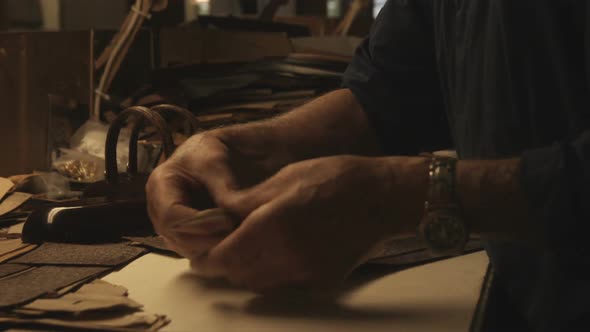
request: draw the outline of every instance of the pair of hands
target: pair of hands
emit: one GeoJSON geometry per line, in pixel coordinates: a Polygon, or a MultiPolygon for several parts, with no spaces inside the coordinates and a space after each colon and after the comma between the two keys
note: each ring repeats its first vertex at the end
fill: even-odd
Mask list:
{"type": "Polygon", "coordinates": [[[395,218],[402,218],[403,202],[392,202],[391,165],[376,158],[341,156],[312,159],[291,163],[283,167],[275,154],[243,149],[238,142],[232,142],[213,133],[206,133],[192,137],[180,147],[173,156],[154,171],[147,184],[148,211],[157,232],[166,238],[171,248],[191,260],[191,266],[197,274],[206,277],[221,277],[257,291],[264,291],[287,286],[318,288],[335,285],[358,265],[363,262],[382,241],[402,230],[395,227],[395,218]],[[173,222],[190,218],[202,210],[219,206],[229,213],[238,225],[234,230],[228,223],[203,223],[189,233],[171,232],[170,226],[173,222]]]}

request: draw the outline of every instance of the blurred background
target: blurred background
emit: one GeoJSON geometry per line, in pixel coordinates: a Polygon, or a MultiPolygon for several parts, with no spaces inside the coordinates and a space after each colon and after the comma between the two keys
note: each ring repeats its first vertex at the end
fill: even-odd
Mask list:
{"type": "MultiPolygon", "coordinates": [[[[341,77],[363,37],[367,35],[376,15],[387,0],[159,0],[161,8],[150,10],[149,17],[131,27],[134,32],[118,40],[120,33],[134,14],[133,7],[139,0],[0,0],[0,176],[55,170],[75,179],[81,178],[65,169],[75,164],[74,173],[79,173],[82,163],[97,166],[85,172],[94,176],[84,180],[95,181],[103,174],[104,138],[109,125],[125,109],[133,105],[150,107],[160,104],[171,104],[187,108],[199,122],[199,130],[271,117],[288,111],[324,93],[339,88],[341,77]],[[115,44],[125,45],[114,53],[115,44]]],[[[148,128],[142,133],[144,155],[150,155],[158,143],[148,128]]],[[[174,129],[177,145],[185,138],[179,125],[174,129]]],[[[118,162],[123,171],[127,162],[124,152],[118,162]]]]}
{"type": "MultiPolygon", "coordinates": [[[[120,0],[0,0],[0,29],[4,30],[43,29],[48,30],[61,29],[118,28],[130,5],[130,1],[120,0]]],[[[189,21],[195,19],[199,14],[224,16],[229,15],[239,16],[246,15],[258,15],[270,0],[170,0],[170,10],[165,14],[170,22],[189,21]]],[[[351,0],[289,0],[287,4],[280,7],[275,16],[282,17],[305,16],[322,16],[328,18],[340,18],[344,13],[351,0]]],[[[376,15],[387,0],[373,0],[369,10],[365,15],[365,22],[376,15]]]]}

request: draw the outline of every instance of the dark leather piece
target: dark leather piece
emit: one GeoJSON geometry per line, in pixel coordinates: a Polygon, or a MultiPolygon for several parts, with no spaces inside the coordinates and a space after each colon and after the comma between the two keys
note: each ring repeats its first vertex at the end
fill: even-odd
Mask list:
{"type": "Polygon", "coordinates": [[[90,277],[97,276],[109,270],[111,268],[99,267],[70,267],[44,266],[32,269],[32,270],[11,278],[0,279],[0,290],[2,290],[2,296],[0,296],[0,309],[12,307],[31,301],[45,294],[59,289],[90,277]]]}
{"type": "Polygon", "coordinates": [[[125,243],[111,244],[87,245],[54,243],[44,243],[36,249],[10,262],[31,265],[69,265],[100,266],[115,267],[129,262],[148,252],[143,248],[131,246],[125,243]]]}
{"type": "Polygon", "coordinates": [[[4,278],[11,275],[18,273],[30,268],[30,266],[18,264],[14,264],[9,263],[5,264],[0,264],[0,278],[4,278]]]}
{"type": "Polygon", "coordinates": [[[162,237],[158,236],[151,236],[147,237],[125,237],[125,239],[133,242],[131,244],[145,248],[151,252],[155,252],[157,253],[175,257],[181,257],[177,253],[172,250],[167,246],[162,237]]]}

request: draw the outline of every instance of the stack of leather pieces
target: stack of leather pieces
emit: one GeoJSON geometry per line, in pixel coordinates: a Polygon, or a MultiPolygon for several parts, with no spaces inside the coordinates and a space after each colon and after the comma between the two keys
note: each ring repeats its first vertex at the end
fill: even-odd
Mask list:
{"type": "MultiPolygon", "coordinates": [[[[146,253],[146,249],[129,245],[125,243],[90,245],[62,244],[53,243],[45,243],[0,264],[0,288],[2,292],[0,299],[0,310],[14,308],[27,303],[37,298],[75,284],[88,281],[104,275],[123,266],[133,260],[146,253]]],[[[10,242],[12,247],[18,248],[28,245],[20,243],[21,239],[11,239],[0,242],[5,243],[10,242]]]]}
{"type": "Polygon", "coordinates": [[[76,244],[44,243],[38,246],[22,243],[20,238],[0,238],[0,257],[9,257],[0,263],[0,329],[9,328],[25,328],[49,330],[65,328],[84,331],[155,330],[161,328],[170,321],[163,316],[143,313],[140,305],[126,297],[126,291],[119,287],[109,285],[97,279],[124,266],[147,252],[145,247],[131,245],[127,242],[119,243],[88,245],[76,244]]]}
{"type": "Polygon", "coordinates": [[[148,248],[161,247],[160,251],[165,250],[162,241],[156,237],[134,238],[132,246],[130,240],[123,240],[119,243],[89,244],[67,244],[46,242],[40,245],[23,243],[21,237],[24,221],[29,214],[26,201],[30,198],[30,194],[15,192],[13,183],[0,177],[0,205],[5,207],[0,217],[0,330],[11,328],[38,330],[114,331],[157,330],[170,322],[164,316],[145,313],[141,311],[141,305],[129,299],[126,295],[126,291],[120,287],[109,285],[97,279],[127,264],[148,252],[148,248]],[[14,196],[23,198],[17,201],[14,196]],[[148,245],[140,245],[144,241],[148,245]]]}
{"type": "Polygon", "coordinates": [[[60,330],[65,329],[80,331],[156,331],[171,322],[165,316],[142,312],[142,305],[128,297],[127,289],[101,280],[96,280],[77,288],[74,292],[60,292],[49,295],[12,310],[0,317],[0,326],[19,328],[19,330],[26,329],[60,330]]]}

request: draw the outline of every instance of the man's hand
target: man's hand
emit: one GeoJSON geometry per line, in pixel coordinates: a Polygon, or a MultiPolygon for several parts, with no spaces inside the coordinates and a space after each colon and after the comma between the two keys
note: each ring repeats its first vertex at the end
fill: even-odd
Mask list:
{"type": "Polygon", "coordinates": [[[194,270],[201,275],[209,277],[224,277],[235,283],[244,285],[252,289],[262,291],[285,286],[323,287],[335,285],[364,260],[381,241],[394,236],[400,236],[414,232],[422,209],[423,199],[414,185],[420,185],[424,190],[427,177],[427,162],[422,158],[373,158],[346,156],[339,156],[309,160],[289,165],[264,182],[251,188],[239,191],[225,192],[224,207],[244,220],[235,231],[205,254],[190,255],[194,270]],[[408,179],[403,172],[418,169],[422,173],[418,178],[408,179]],[[406,184],[414,187],[404,188],[406,184]]]}
{"type": "Polygon", "coordinates": [[[217,243],[233,230],[232,223],[206,222],[191,230],[190,234],[172,232],[170,226],[175,222],[193,218],[202,210],[224,205],[223,200],[231,191],[250,186],[263,180],[273,173],[274,163],[272,153],[266,153],[261,149],[253,149],[225,138],[220,132],[213,131],[190,138],[175,152],[173,156],[154,171],[150,177],[146,187],[148,202],[148,212],[157,232],[165,238],[172,249],[185,256],[194,256],[202,253],[217,243]]]}
{"type": "MultiPolygon", "coordinates": [[[[350,90],[342,89],[327,94],[289,113],[269,120],[222,128],[192,137],[179,148],[170,159],[155,170],[147,184],[148,211],[157,232],[167,238],[173,249],[197,262],[200,256],[225,238],[233,228],[233,223],[206,222],[191,230],[190,234],[183,234],[171,230],[170,224],[195,217],[201,210],[219,207],[234,215],[236,223],[245,219],[249,227],[241,227],[227,239],[230,244],[239,234],[251,232],[251,219],[265,210],[251,207],[252,211],[245,211],[236,205],[237,190],[243,196],[250,191],[245,189],[264,181],[286,165],[303,160],[333,155],[353,154],[360,155],[379,155],[380,149],[365,114],[350,90]]],[[[342,195],[364,189],[347,187],[342,195]]],[[[293,179],[286,183],[295,188],[299,184],[293,179]]],[[[272,178],[271,185],[287,177],[272,178]]],[[[299,166],[292,166],[282,170],[281,175],[286,172],[299,166]]],[[[311,218],[318,208],[312,208],[308,214],[311,218]]],[[[337,195],[325,203],[339,201],[337,195]]],[[[289,189],[281,183],[276,189],[289,189]]],[[[240,245],[248,246],[248,241],[239,241],[240,245]]],[[[367,215],[363,215],[359,222],[363,223],[367,215]]],[[[299,220],[307,221],[305,213],[299,220]]],[[[331,173],[324,169],[323,174],[331,173]]]]}

